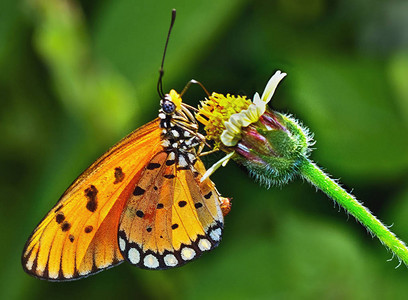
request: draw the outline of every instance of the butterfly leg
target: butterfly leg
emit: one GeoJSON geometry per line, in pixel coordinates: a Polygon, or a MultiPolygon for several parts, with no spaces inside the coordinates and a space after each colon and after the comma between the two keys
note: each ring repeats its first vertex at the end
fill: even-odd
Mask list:
{"type": "Polygon", "coordinates": [[[204,152],[200,151],[198,155],[201,156],[205,156],[216,152],[220,150],[218,149],[214,149],[204,152]]]}

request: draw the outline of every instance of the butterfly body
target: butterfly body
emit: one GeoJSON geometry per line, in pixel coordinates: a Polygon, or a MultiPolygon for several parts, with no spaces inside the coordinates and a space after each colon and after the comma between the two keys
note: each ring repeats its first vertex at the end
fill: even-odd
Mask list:
{"type": "Polygon", "coordinates": [[[182,102],[180,96],[173,90],[161,100],[159,118],[136,130],[113,147],[86,170],[65,192],[55,206],[45,217],[33,232],[26,244],[23,252],[22,261],[24,271],[39,278],[55,281],[78,279],[111,267],[125,260],[139,267],[149,269],[164,269],[179,266],[198,257],[204,252],[212,249],[217,246],[221,238],[223,223],[223,213],[220,207],[221,198],[214,185],[209,179],[199,181],[206,170],[198,156],[203,144],[194,118],[182,102]]]}

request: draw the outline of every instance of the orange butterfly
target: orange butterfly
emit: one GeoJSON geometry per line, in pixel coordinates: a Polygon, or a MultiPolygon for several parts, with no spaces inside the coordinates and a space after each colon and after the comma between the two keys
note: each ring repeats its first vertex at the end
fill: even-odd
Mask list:
{"type": "MultiPolygon", "coordinates": [[[[223,217],[230,209],[229,199],[221,197],[210,179],[200,180],[205,171],[204,165],[199,158],[204,145],[203,138],[198,132],[198,126],[191,112],[192,107],[183,103],[180,95],[172,89],[169,94],[163,95],[161,80],[163,73],[162,68],[158,86],[159,94],[162,99],[160,103],[159,118],[134,131],[114,146],[81,174],[62,196],[55,206],[44,218],[30,236],[23,250],[22,265],[26,272],[39,278],[55,281],[78,279],[95,273],[121,263],[124,259],[136,266],[148,269],[166,269],[182,265],[200,256],[203,252],[211,250],[220,243],[223,227],[223,217]]],[[[175,16],[173,11],[172,25],[175,16]]]]}

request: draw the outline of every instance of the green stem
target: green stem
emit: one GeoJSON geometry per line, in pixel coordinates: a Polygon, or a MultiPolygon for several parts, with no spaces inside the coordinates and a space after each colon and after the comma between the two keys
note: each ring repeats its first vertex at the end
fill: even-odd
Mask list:
{"type": "Polygon", "coordinates": [[[344,208],[349,213],[353,216],[362,224],[396,255],[401,260],[408,266],[408,250],[406,245],[400,240],[379,220],[352,195],[346,191],[337,183],[326,174],[315,164],[306,158],[304,158],[300,167],[300,173],[305,179],[318,188],[344,208]]]}

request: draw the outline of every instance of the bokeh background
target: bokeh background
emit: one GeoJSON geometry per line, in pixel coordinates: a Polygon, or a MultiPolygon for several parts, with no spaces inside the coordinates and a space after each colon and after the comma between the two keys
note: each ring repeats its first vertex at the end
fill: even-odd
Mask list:
{"type": "MultiPolygon", "coordinates": [[[[243,0],[165,1],[104,0],[100,1],[48,0],[19,1],[1,0],[0,5],[0,124],[1,128],[0,291],[1,299],[94,299],[367,299],[405,299],[408,291],[408,269],[403,265],[395,269],[399,262],[390,253],[359,224],[325,196],[300,179],[282,188],[262,189],[233,162],[211,177],[222,194],[233,198],[233,210],[227,217],[224,235],[220,247],[196,261],[181,268],[165,271],[145,271],[125,264],[79,281],[53,284],[25,275],[20,265],[21,250],[29,234],[78,174],[120,138],[157,116],[158,99],[155,86],[172,7],[176,8],[178,15],[169,46],[165,67],[164,88],[181,90],[191,78],[199,80],[211,91],[247,94],[250,98],[255,91],[261,92],[271,75],[278,69],[288,73],[273,99],[272,106],[279,111],[292,113],[314,132],[316,141],[312,159],[337,178],[399,236],[408,242],[408,2],[363,0],[347,1],[308,0],[247,1],[243,0]]],[[[196,106],[205,94],[197,87],[192,87],[185,96],[185,102],[196,106]]],[[[217,154],[205,159],[207,166],[223,155],[217,154]]]]}

